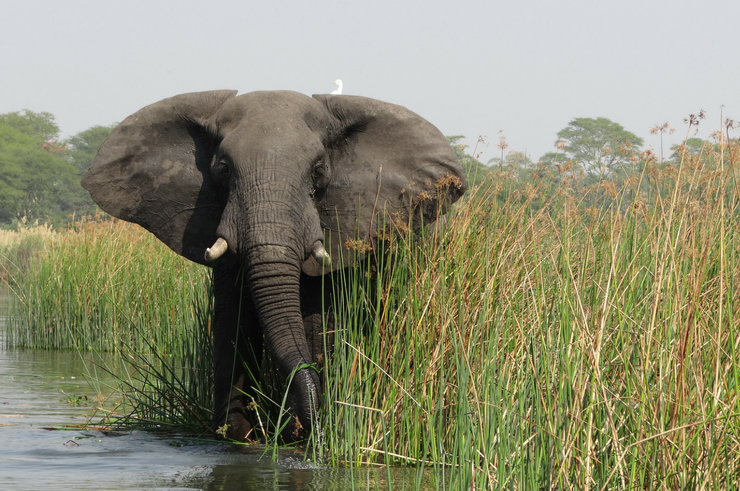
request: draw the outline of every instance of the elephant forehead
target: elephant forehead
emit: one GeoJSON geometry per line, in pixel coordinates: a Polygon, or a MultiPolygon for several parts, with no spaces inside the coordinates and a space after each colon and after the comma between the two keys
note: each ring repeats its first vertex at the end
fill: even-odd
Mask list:
{"type": "Polygon", "coordinates": [[[236,98],[227,108],[219,113],[217,124],[222,136],[221,151],[236,157],[241,156],[252,157],[258,154],[294,158],[298,158],[303,153],[311,154],[310,158],[315,158],[315,154],[322,150],[323,129],[329,125],[328,117],[318,102],[304,95],[287,91],[261,92],[245,94],[236,98]]]}
{"type": "Polygon", "coordinates": [[[285,165],[300,160],[312,160],[318,157],[324,149],[320,136],[302,124],[292,121],[271,122],[267,121],[245,121],[224,137],[220,147],[221,153],[228,155],[237,162],[241,161],[246,164],[250,161],[277,160],[285,161],[285,165]]]}
{"type": "Polygon", "coordinates": [[[322,106],[312,98],[293,91],[257,91],[238,96],[228,101],[218,113],[217,123],[222,127],[238,125],[242,120],[273,121],[284,121],[292,119],[302,121],[307,113],[316,115],[321,113],[322,106]]]}

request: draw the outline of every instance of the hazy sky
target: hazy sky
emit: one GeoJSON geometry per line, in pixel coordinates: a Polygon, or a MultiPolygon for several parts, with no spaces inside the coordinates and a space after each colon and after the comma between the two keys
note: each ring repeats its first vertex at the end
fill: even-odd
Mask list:
{"type": "Polygon", "coordinates": [[[343,79],[346,94],[366,96],[404,105],[431,121],[446,135],[465,135],[472,148],[479,136],[487,136],[489,145],[480,157],[484,162],[498,155],[498,132],[502,129],[511,150],[525,151],[534,159],[553,148],[557,132],[575,117],[606,117],[624,126],[658,150],[658,138],[649,134],[650,127],[667,122],[677,130],[665,145],[681,142],[686,134],[685,116],[706,109],[707,119],[701,123],[698,136],[703,137],[720,128],[720,106],[726,117],[740,119],[740,0],[611,0],[369,1],[155,1],[24,1],[5,2],[0,20],[0,113],[25,109],[53,112],[65,137],[94,125],[115,123],[148,104],[179,93],[217,89],[259,90],[288,89],[309,94],[331,92],[335,78],[343,79]]]}

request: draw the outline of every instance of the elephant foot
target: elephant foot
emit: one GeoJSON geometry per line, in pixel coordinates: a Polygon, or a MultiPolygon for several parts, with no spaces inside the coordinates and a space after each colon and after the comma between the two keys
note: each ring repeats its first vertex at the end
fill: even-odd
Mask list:
{"type": "Polygon", "coordinates": [[[218,439],[222,439],[230,441],[243,442],[254,442],[258,440],[257,436],[252,425],[248,420],[243,412],[235,411],[228,415],[225,423],[218,424],[215,431],[218,439]]]}
{"type": "Polygon", "coordinates": [[[307,439],[308,433],[301,423],[297,416],[293,416],[287,424],[281,433],[282,440],[286,443],[292,443],[307,439]]]}

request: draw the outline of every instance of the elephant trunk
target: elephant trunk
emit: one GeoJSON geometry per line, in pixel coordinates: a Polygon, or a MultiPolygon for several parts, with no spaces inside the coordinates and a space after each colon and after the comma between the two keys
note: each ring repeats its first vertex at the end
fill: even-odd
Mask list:
{"type": "Polygon", "coordinates": [[[310,365],[312,359],[306,337],[301,313],[300,292],[300,268],[298,259],[289,247],[272,245],[263,245],[252,248],[247,255],[249,285],[254,304],[258,314],[266,343],[282,377],[287,380],[292,376],[292,382],[289,389],[296,406],[296,412],[302,426],[308,433],[316,416],[319,399],[319,381],[317,372],[310,365]]]}
{"type": "Polygon", "coordinates": [[[311,248],[317,237],[306,233],[305,214],[309,204],[299,202],[307,193],[302,193],[297,183],[285,184],[296,178],[284,175],[282,179],[264,180],[240,187],[251,192],[235,195],[239,207],[226,206],[220,228],[229,248],[237,252],[246,271],[250,292],[268,349],[283,379],[293,378],[289,389],[300,424],[306,432],[310,431],[319,403],[319,377],[314,368],[309,366],[313,361],[306,337],[301,309],[300,286],[301,265],[309,254],[316,254],[326,262],[331,261],[322,245],[313,252],[311,248]],[[265,196],[273,197],[266,201],[265,196]]]}

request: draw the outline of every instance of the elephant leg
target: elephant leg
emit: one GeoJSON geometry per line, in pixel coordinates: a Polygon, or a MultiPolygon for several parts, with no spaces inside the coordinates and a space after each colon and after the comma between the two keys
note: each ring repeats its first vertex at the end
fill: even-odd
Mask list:
{"type": "Polygon", "coordinates": [[[332,274],[317,277],[301,274],[301,307],[305,333],[312,359],[319,371],[325,366],[326,360],[324,359],[325,353],[329,353],[333,350],[334,326],[334,315],[332,307],[332,274]],[[324,317],[327,323],[326,334],[324,330],[324,317]]]}
{"type": "Polygon", "coordinates": [[[225,258],[214,269],[214,285],[215,299],[213,327],[214,345],[214,424],[220,436],[239,441],[258,438],[252,430],[253,426],[251,420],[254,415],[248,408],[253,377],[258,380],[263,346],[263,338],[256,313],[246,284],[239,273],[238,262],[225,258]]]}

